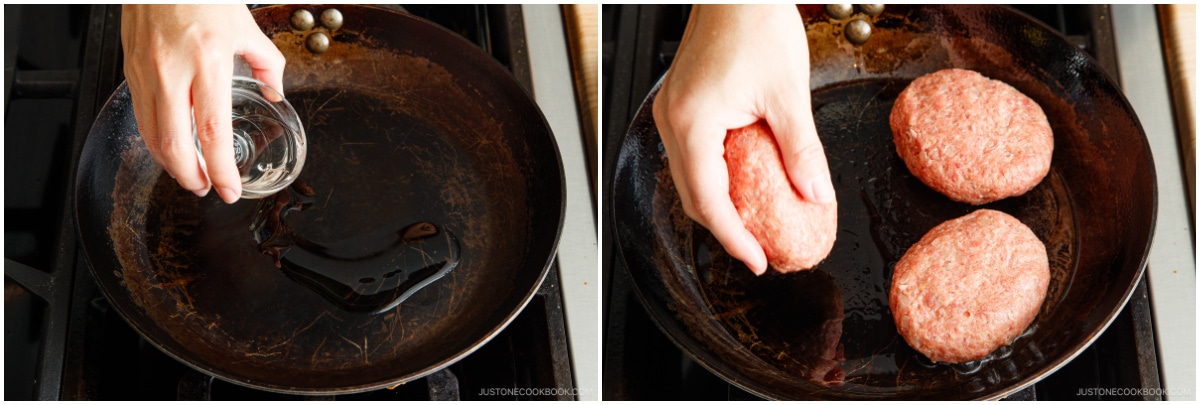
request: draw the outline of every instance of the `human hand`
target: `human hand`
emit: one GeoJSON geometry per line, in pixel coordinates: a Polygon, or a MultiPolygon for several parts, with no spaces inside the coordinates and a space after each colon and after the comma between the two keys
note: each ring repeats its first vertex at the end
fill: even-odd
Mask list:
{"type": "Polygon", "coordinates": [[[225,202],[232,203],[241,196],[241,177],[235,164],[232,141],[232,79],[234,68],[234,55],[241,55],[253,70],[254,77],[282,93],[282,77],[285,59],[269,38],[265,36],[244,5],[123,5],[122,10],[122,43],[125,57],[124,72],[127,79],[139,131],[150,153],[157,163],[184,188],[202,197],[213,187],[225,202]],[[201,168],[194,140],[198,139],[203,151],[208,174],[201,168]],[[196,139],[192,132],[193,112],[195,117],[196,139]]]}
{"type": "Polygon", "coordinates": [[[724,141],[728,130],[741,128],[764,118],[774,133],[780,148],[788,177],[804,199],[826,204],[836,199],[826,159],[813,121],[809,83],[809,58],[806,34],[800,14],[793,5],[746,6],[740,5],[699,5],[694,7],[676,56],[653,105],[653,113],[668,156],[671,173],[686,213],[711,231],[733,257],[743,261],[756,274],[763,275],[768,265],[761,245],[743,224],[729,196],[728,170],[724,157],[724,141]]]}

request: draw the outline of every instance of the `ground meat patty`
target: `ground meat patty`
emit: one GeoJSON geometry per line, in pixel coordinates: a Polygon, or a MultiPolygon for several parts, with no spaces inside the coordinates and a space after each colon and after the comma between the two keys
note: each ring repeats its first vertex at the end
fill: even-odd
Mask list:
{"type": "Polygon", "coordinates": [[[907,251],[895,267],[889,298],[889,303],[898,331],[913,348],[937,362],[960,363],[981,359],[996,349],[1011,342],[1027,328],[1037,314],[1045,297],[1050,277],[1047,252],[1044,245],[1028,227],[1012,216],[998,211],[982,209],[962,217],[942,223],[931,230],[907,251]]]}
{"type": "Polygon", "coordinates": [[[762,246],[770,265],[782,273],[810,269],[829,255],[836,237],[837,223],[837,203],[821,204],[805,200],[793,186],[785,171],[781,153],[772,132],[764,121],[755,124],[728,132],[725,142],[725,157],[729,171],[730,196],[744,224],[762,246]]]}
{"type": "Polygon", "coordinates": [[[955,200],[978,205],[1025,193],[1038,184],[1048,172],[1053,150],[1053,134],[1045,114],[1037,103],[1007,84],[987,78],[973,71],[958,69],[945,69],[916,79],[899,94],[890,116],[890,122],[897,151],[912,173],[930,187],[955,200]]]}

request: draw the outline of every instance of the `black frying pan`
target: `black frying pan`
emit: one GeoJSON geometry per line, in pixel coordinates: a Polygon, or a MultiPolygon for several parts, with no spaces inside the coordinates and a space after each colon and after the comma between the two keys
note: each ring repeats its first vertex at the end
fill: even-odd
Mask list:
{"type": "MultiPolygon", "coordinates": [[[[212,195],[200,200],[180,188],[152,161],[137,133],[127,88],[123,84],[99,113],[82,153],[76,188],[77,221],[89,263],[100,287],[119,313],[152,344],[194,368],[238,384],[279,392],[347,393],[394,385],[429,374],[465,356],[500,332],[536,293],[554,255],[563,220],[565,191],[560,155],[549,127],[533,100],[501,65],[470,43],[441,28],[411,16],[377,8],[339,5],[345,24],[333,32],[330,50],[317,56],[304,49],[305,32],[293,30],[287,23],[294,9],[309,8],[318,16],[322,7],[280,6],[254,10],[255,18],[286,56],[285,92],[305,124],[309,143],[307,162],[298,182],[306,184],[307,209],[290,214],[292,231],[308,241],[343,241],[339,248],[394,246],[396,238],[414,233],[410,225],[430,222],[458,237],[462,259],[452,271],[380,315],[340,304],[303,280],[306,275],[275,268],[272,257],[262,254],[248,228],[261,201],[245,200],[228,206],[212,195]]],[[[326,272],[350,271],[365,254],[340,252],[347,268],[324,268],[326,272]]],[[[423,252],[415,244],[397,257],[421,262],[423,252]]]]}
{"type": "Polygon", "coordinates": [[[756,276],[724,251],[709,232],[685,216],[672,182],[650,108],[658,87],[646,98],[623,142],[614,175],[612,201],[617,241],[640,298],[659,327],[695,360],[732,383],[766,398],[788,399],[982,399],[1002,397],[1036,381],[1065,364],[1098,337],[1124,306],[1142,273],[1156,218],[1156,184],[1152,158],[1143,130],[1120,90],[1095,62],[1052,30],[1017,12],[994,6],[889,6],[883,15],[873,18],[875,32],[865,45],[855,48],[841,36],[845,21],[829,21],[821,6],[802,6],[811,51],[814,116],[830,163],[839,202],[839,232],[831,256],[810,273],[756,276]],[[908,346],[898,334],[886,302],[893,266],[906,250],[934,225],[981,208],[951,201],[913,178],[895,152],[887,117],[896,96],[914,77],[948,67],[968,68],[1009,83],[1039,103],[1048,115],[1056,138],[1050,175],[1030,193],[983,206],[1012,214],[1031,227],[1047,246],[1053,275],[1045,303],[1027,333],[982,361],[961,365],[934,364],[908,346]]]}

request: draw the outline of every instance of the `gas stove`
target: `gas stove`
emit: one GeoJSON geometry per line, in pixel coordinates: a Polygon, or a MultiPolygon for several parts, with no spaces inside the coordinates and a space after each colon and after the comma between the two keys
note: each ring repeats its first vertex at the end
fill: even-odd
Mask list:
{"type": "MultiPolygon", "coordinates": [[[[1179,155],[1164,82],[1161,51],[1156,51],[1158,34],[1151,6],[1059,5],[1023,5],[1014,7],[1055,29],[1098,61],[1105,70],[1123,84],[1151,140],[1159,181],[1160,206],[1157,232],[1147,271],[1121,313],[1100,338],[1068,364],[1041,381],[1011,395],[1007,399],[1028,400],[1127,399],[1195,399],[1195,298],[1193,234],[1191,230],[1179,155]]],[[[609,231],[604,235],[602,272],[604,279],[604,398],[620,400],[670,399],[702,400],[743,400],[759,398],[714,375],[676,347],[655,325],[634,294],[633,285],[609,231]]],[[[611,176],[624,134],[646,95],[671,64],[689,16],[689,5],[605,5],[603,9],[603,68],[605,127],[603,137],[604,173],[611,176]]],[[[612,216],[607,205],[604,218],[612,216]]]]}
{"type": "MultiPolygon", "coordinates": [[[[557,260],[535,297],[504,331],[467,357],[424,378],[395,387],[356,394],[320,397],[277,394],[234,385],[190,368],[153,347],[126,324],[98,290],[81,249],[73,219],[74,167],[96,113],[123,79],[120,34],[120,6],[5,5],[5,171],[5,379],[6,399],[73,400],[347,399],[352,400],[471,399],[577,399],[577,394],[595,390],[594,382],[577,384],[577,368],[573,347],[564,304],[585,298],[564,298],[563,279],[577,284],[583,275],[595,273],[595,264],[557,260]]],[[[531,31],[562,22],[560,16],[540,8],[496,5],[488,6],[403,6],[404,10],[456,32],[496,58],[543,105],[574,103],[573,95],[535,93],[535,84],[551,79],[530,67],[547,64],[567,66],[567,51],[527,40],[531,31]]],[[[562,150],[582,153],[577,112],[547,111],[562,150]],[[577,127],[572,131],[559,128],[573,119],[577,127]]],[[[587,196],[590,183],[586,171],[567,169],[569,193],[587,196]]],[[[560,246],[558,254],[575,253],[579,246],[560,246]]],[[[587,313],[573,314],[573,322],[586,322],[587,313]]]]}

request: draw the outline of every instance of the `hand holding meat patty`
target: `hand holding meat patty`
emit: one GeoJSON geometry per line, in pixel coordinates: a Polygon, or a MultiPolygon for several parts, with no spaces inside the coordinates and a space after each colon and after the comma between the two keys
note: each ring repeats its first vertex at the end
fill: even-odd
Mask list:
{"type": "Polygon", "coordinates": [[[756,275],[766,272],[767,260],[762,247],[743,223],[730,199],[728,171],[724,157],[724,142],[727,132],[763,120],[773,129],[789,181],[806,201],[833,203],[835,196],[827,163],[812,117],[809,84],[809,56],[803,22],[794,5],[749,6],[739,5],[701,5],[694,7],[675,60],[654,103],[653,113],[667,153],[672,176],[687,214],[712,232],[731,255],[743,261],[756,275]]]}
{"type": "Polygon", "coordinates": [[[782,273],[811,269],[829,255],[835,242],[837,231],[837,202],[821,204],[803,198],[788,180],[772,130],[764,122],[760,121],[749,126],[730,131],[725,142],[725,157],[729,170],[730,197],[744,225],[761,245],[771,267],[782,273]]]}

